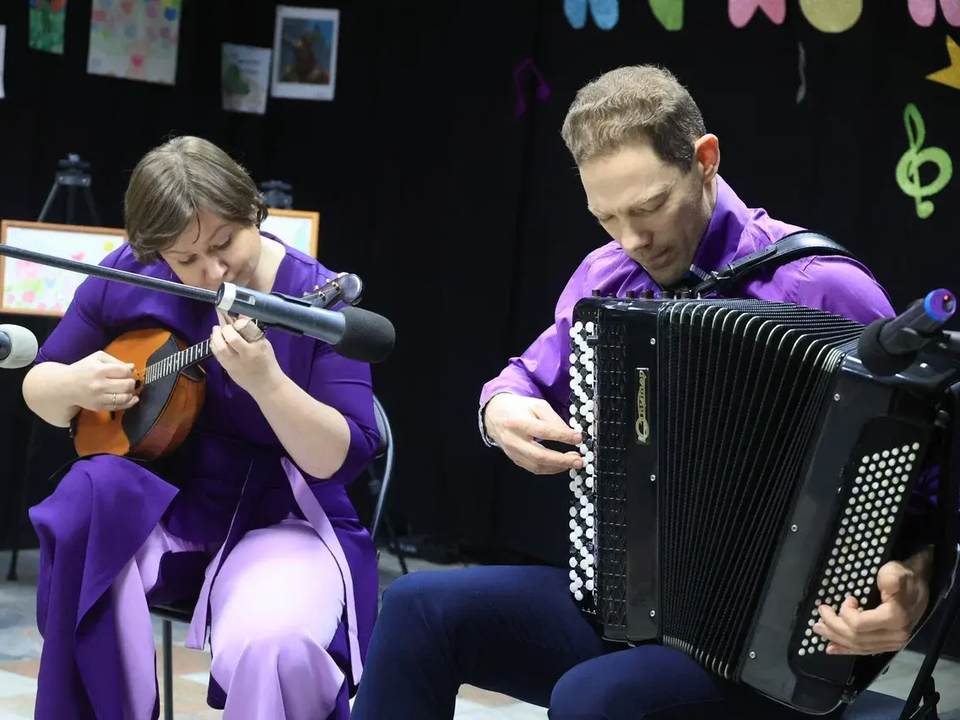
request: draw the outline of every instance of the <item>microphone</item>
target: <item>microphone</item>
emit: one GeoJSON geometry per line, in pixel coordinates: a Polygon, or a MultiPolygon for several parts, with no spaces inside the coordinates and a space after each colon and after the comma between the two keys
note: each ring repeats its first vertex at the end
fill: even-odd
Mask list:
{"type": "Polygon", "coordinates": [[[395,331],[391,322],[383,316],[350,305],[339,312],[320,309],[301,299],[277,293],[264,293],[224,282],[216,293],[215,305],[225,312],[245,315],[258,321],[259,325],[274,326],[295,334],[306,335],[331,344],[340,356],[368,363],[383,362],[392,352],[395,340],[395,331]]]}
{"type": "Polygon", "coordinates": [[[858,343],[858,356],[868,371],[875,375],[884,376],[894,375],[906,369],[916,361],[919,350],[929,343],[942,339],[941,329],[956,311],[956,297],[947,289],[941,288],[930,292],[922,299],[916,301],[904,312],[893,318],[881,318],[868,325],[863,332],[858,343]]]}
{"type": "Polygon", "coordinates": [[[0,324],[0,369],[17,369],[28,366],[36,359],[38,352],[38,342],[36,336],[29,330],[20,326],[0,324]]]}

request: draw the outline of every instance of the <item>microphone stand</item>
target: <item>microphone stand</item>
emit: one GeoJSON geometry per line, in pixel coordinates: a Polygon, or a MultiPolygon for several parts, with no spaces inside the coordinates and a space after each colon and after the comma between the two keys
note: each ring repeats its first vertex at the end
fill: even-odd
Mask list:
{"type": "MultiPolygon", "coordinates": [[[[960,615],[960,578],[955,555],[955,562],[949,573],[952,577],[952,586],[941,602],[942,612],[931,646],[927,652],[899,716],[899,720],[938,720],[937,705],[941,695],[936,689],[933,674],[943,650],[960,615]]],[[[960,463],[960,382],[955,381],[949,389],[953,399],[953,427],[945,461],[941,466],[941,477],[938,486],[938,505],[945,502],[949,505],[940,511],[945,519],[950,514],[956,515],[960,510],[956,505],[960,488],[955,487],[960,463]]],[[[958,372],[960,372],[960,332],[941,330],[930,339],[931,344],[936,344],[955,360],[958,372]]],[[[960,543],[960,538],[950,537],[948,532],[945,542],[960,543]]]]}
{"type": "MultiPolygon", "coordinates": [[[[221,286],[219,291],[208,290],[105,266],[90,264],[70,259],[62,258],[0,243],[0,255],[92,276],[150,289],[186,298],[217,305],[228,284],[233,289],[243,289],[226,283],[221,286]]],[[[267,293],[272,297],[293,305],[304,307],[312,307],[311,303],[279,293],[267,293]]],[[[280,324],[269,323],[255,317],[260,328],[273,327],[294,334],[301,334],[300,332],[280,324]]]]}
{"type": "Polygon", "coordinates": [[[171,281],[145,276],[139,274],[99,265],[94,265],[70,259],[62,258],[0,243],[0,254],[18,259],[88,275],[156,290],[179,296],[216,304],[217,292],[185,285],[171,281]]]}

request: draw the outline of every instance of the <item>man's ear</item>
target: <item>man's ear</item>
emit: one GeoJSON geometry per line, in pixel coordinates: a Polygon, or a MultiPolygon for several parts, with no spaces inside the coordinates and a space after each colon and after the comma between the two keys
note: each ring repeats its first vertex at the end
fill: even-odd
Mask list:
{"type": "Polygon", "coordinates": [[[720,160],[719,140],[716,135],[710,134],[705,134],[698,139],[695,143],[695,159],[698,166],[704,183],[711,182],[716,176],[718,172],[720,160]]]}

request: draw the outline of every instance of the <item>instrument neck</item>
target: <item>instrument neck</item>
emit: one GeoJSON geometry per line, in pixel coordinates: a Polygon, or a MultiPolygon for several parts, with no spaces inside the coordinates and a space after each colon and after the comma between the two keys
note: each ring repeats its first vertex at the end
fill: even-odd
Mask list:
{"type": "Polygon", "coordinates": [[[206,340],[180,351],[146,367],[145,372],[144,384],[149,384],[160,380],[170,375],[178,373],[185,368],[195,364],[209,357],[212,353],[210,346],[210,339],[206,340]]]}

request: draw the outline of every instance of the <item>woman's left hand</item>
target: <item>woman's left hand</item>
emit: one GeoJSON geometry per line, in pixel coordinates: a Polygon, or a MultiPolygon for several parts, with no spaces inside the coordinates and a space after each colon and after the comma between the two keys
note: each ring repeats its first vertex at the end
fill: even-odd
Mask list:
{"type": "Polygon", "coordinates": [[[271,344],[262,331],[247,317],[230,318],[217,310],[221,325],[213,327],[210,342],[211,352],[234,382],[254,397],[268,391],[282,373],[271,344]]]}

